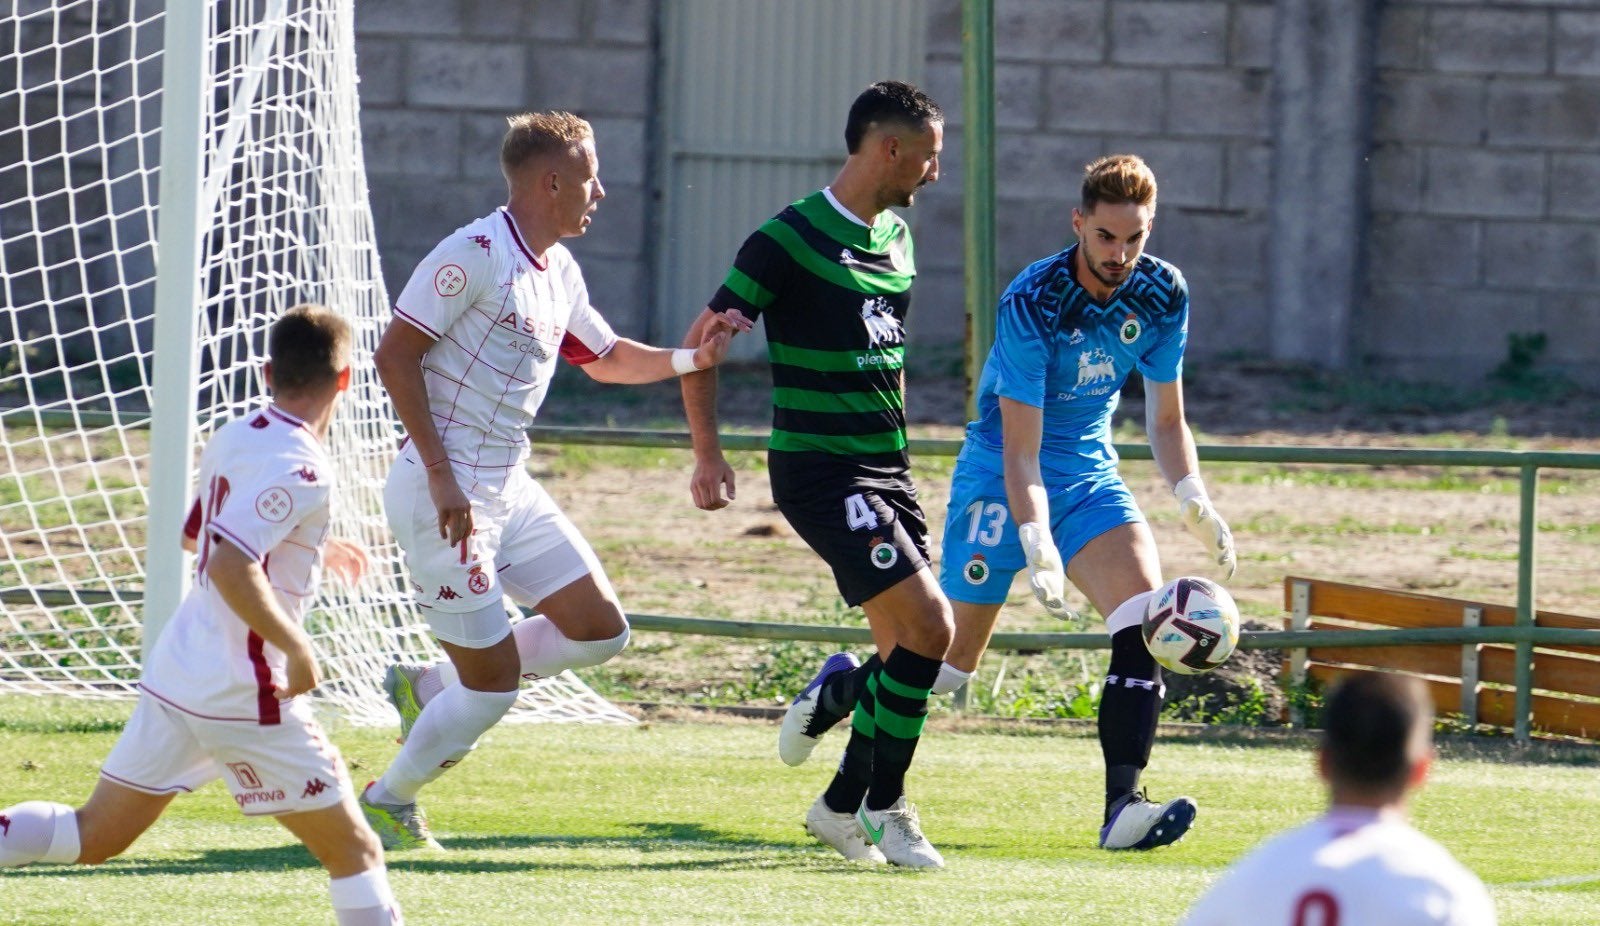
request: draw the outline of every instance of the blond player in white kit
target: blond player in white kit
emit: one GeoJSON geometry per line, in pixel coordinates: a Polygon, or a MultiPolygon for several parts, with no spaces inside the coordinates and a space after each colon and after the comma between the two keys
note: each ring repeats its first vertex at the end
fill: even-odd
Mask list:
{"type": "Polygon", "coordinates": [[[450,660],[437,666],[392,666],[384,682],[401,715],[404,746],[386,772],[362,794],[361,805],[387,848],[437,847],[415,802],[420,789],[462,760],[516,700],[519,681],[601,664],[623,650],[629,634],[621,606],[590,546],[526,469],[528,435],[560,356],[603,383],[648,383],[712,366],[724,358],[731,333],[751,326],[738,316],[707,331],[698,348],[664,349],[618,337],[590,303],[580,268],[559,239],[583,235],[603,194],[591,125],[566,112],[524,114],[510,118],[499,159],[510,190],[507,205],[449,235],[419,264],[396,303],[395,314],[374,356],[378,370],[408,436],[389,476],[385,494],[386,517],[405,555],[415,598],[450,660]],[[541,613],[512,627],[502,600],[503,594],[541,613]]]}
{"type": "Polygon", "coordinates": [[[38,862],[97,864],[121,853],[160,816],[174,797],[221,777],[244,815],[277,817],[328,870],[336,922],[342,926],[381,926],[403,922],[389,886],[379,841],[363,821],[342,758],[313,718],[306,694],[320,682],[311,642],[300,624],[325,566],[354,580],[366,569],[366,555],[357,545],[329,538],[329,500],[335,486],[323,443],[340,396],[349,386],[350,331],[345,322],[321,306],[301,305],[288,310],[271,328],[265,379],[274,396],[269,407],[217,427],[200,459],[198,496],[185,529],[186,547],[198,552],[196,582],[162,633],[144,667],[139,700],[125,730],[102,767],[101,779],[87,803],[77,809],[35,800],[0,810],[0,868],[38,862]]]}
{"type": "Polygon", "coordinates": [[[1455,860],[1447,850],[1406,823],[1404,810],[1408,792],[1422,785],[1432,760],[1433,707],[1425,686],[1416,678],[1391,674],[1361,674],[1347,677],[1329,694],[1324,711],[1324,734],[1317,767],[1330,788],[1330,809],[1318,819],[1269,840],[1234,865],[1189,911],[1184,926],[1492,926],[1497,920],[1490,897],[1479,879],[1455,860]]]}

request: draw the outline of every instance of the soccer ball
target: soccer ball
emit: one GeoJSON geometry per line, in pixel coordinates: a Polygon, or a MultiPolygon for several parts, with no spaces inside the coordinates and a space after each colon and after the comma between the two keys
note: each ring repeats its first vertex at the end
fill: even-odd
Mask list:
{"type": "Polygon", "coordinates": [[[1191,675],[1209,671],[1227,660],[1238,643],[1240,619],[1236,604],[1226,590],[1208,579],[1196,577],[1182,577],[1172,581],[1154,594],[1150,600],[1142,624],[1143,638],[1152,656],[1163,667],[1178,674],[1191,675]]]}

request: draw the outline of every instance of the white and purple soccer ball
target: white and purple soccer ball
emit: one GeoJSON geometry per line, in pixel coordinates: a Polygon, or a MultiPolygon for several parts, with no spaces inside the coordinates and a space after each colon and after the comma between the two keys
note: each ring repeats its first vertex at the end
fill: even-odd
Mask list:
{"type": "Polygon", "coordinates": [[[1179,674],[1190,675],[1206,672],[1226,662],[1238,643],[1240,620],[1237,606],[1227,591],[1208,579],[1196,577],[1179,577],[1157,591],[1150,600],[1142,624],[1143,638],[1150,653],[1163,668],[1179,674]]]}

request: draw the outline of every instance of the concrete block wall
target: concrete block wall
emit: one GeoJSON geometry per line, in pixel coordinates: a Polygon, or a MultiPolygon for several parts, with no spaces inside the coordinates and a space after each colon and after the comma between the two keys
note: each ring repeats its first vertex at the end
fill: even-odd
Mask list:
{"type": "Polygon", "coordinates": [[[1366,250],[1367,296],[1354,323],[1355,356],[1384,374],[1475,381],[1507,357],[1507,339],[1510,334],[1544,332],[1549,340],[1542,361],[1591,386],[1600,381],[1600,189],[1600,10],[1594,4],[1535,0],[1491,7],[1419,0],[1391,0],[1381,7],[1371,170],[1371,227],[1366,250]]]}
{"type": "MultiPolygon", "coordinates": [[[[997,261],[1001,287],[1029,263],[1068,245],[1083,165],[1103,153],[1134,152],[1148,160],[1158,177],[1160,203],[1149,252],[1178,264],[1190,282],[1193,299],[1191,350],[1198,357],[1266,350],[1266,239],[1270,184],[1273,3],[1261,0],[1000,0],[996,3],[997,261]]],[[[914,341],[960,340],[963,330],[962,230],[961,0],[930,0],[926,87],[948,114],[944,181],[926,192],[914,210],[921,278],[910,329],[914,341]]]]}
{"type": "Polygon", "coordinates": [[[648,178],[648,123],[656,82],[656,4],[650,0],[357,0],[355,22],[366,164],[383,273],[392,296],[401,290],[415,265],[443,236],[505,202],[505,186],[498,169],[498,152],[507,114],[560,107],[587,117],[595,127],[602,182],[608,192],[586,237],[566,241],[581,263],[594,302],[622,335],[636,335],[644,331],[651,263],[646,247],[652,206],[648,178]]]}

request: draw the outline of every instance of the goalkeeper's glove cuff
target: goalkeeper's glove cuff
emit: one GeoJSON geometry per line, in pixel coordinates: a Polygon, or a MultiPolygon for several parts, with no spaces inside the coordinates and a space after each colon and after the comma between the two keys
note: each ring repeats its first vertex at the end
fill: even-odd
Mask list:
{"type": "Polygon", "coordinates": [[[1207,499],[1208,497],[1205,486],[1198,473],[1186,475],[1173,486],[1173,494],[1181,505],[1195,499],[1207,499]]]}

